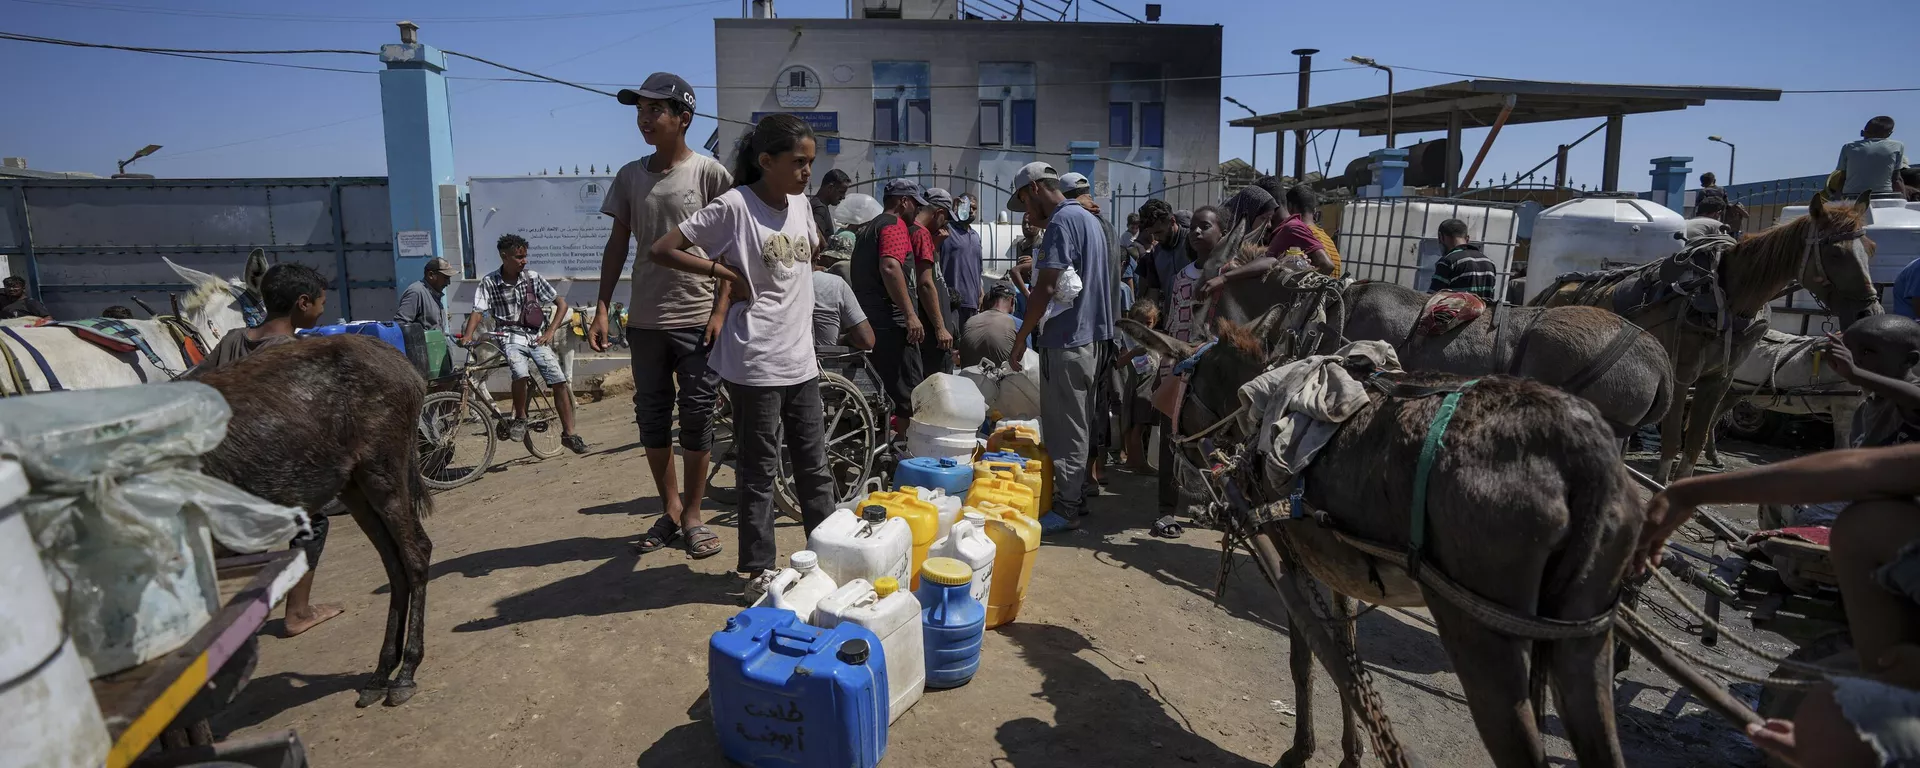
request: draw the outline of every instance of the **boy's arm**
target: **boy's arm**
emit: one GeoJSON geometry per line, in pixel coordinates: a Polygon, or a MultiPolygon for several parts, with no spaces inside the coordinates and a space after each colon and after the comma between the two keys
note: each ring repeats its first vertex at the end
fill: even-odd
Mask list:
{"type": "Polygon", "coordinates": [[[471,344],[476,340],[475,337],[482,318],[482,313],[478,311],[469,312],[468,320],[461,340],[466,344],[471,344]]]}
{"type": "Polygon", "coordinates": [[[613,227],[603,251],[594,315],[588,338],[590,347],[598,351],[604,351],[610,344],[607,316],[614,292],[629,255],[628,243],[631,237],[631,230],[623,219],[615,217],[613,227]]]}
{"type": "Polygon", "coordinates": [[[549,315],[545,324],[546,328],[536,343],[543,346],[551,343],[563,326],[565,320],[568,316],[568,303],[564,297],[555,295],[555,307],[549,315]]]}
{"type": "Polygon", "coordinates": [[[706,327],[704,338],[704,344],[710,346],[717,340],[718,336],[724,325],[725,317],[732,300],[730,282],[724,278],[717,278],[715,286],[715,295],[709,320],[706,327]]]}
{"type": "Polygon", "coordinates": [[[944,314],[939,304],[939,292],[936,286],[933,265],[931,261],[919,261],[916,266],[917,272],[916,289],[919,294],[920,306],[927,314],[932,326],[931,330],[939,348],[951,348],[952,338],[950,331],[944,326],[944,314]]]}

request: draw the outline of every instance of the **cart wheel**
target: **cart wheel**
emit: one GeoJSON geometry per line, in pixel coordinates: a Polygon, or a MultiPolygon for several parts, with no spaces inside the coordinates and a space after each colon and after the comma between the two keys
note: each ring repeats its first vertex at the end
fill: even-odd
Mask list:
{"type": "MultiPolygon", "coordinates": [[[[884,429],[867,404],[865,394],[851,381],[837,373],[823,371],[818,382],[824,409],[823,420],[828,465],[834,505],[850,504],[862,491],[862,487],[873,472],[874,454],[884,429]]],[[[801,519],[798,491],[791,477],[790,463],[782,440],[782,455],[775,483],[775,500],[780,513],[795,520],[801,519]]]]}
{"type": "Polygon", "coordinates": [[[1779,434],[1789,421],[1785,415],[1762,409],[1750,402],[1741,400],[1727,409],[1721,420],[1725,436],[1729,438],[1759,443],[1766,443],[1779,434]]]}
{"type": "MultiPolygon", "coordinates": [[[[1849,630],[1839,629],[1815,638],[1788,655],[1788,659],[1843,671],[1858,670],[1859,661],[1849,630]]],[[[1791,719],[1805,696],[1805,691],[1763,686],[1758,702],[1757,713],[1764,718],[1791,719]]],[[[1772,677],[1799,679],[1808,679],[1806,676],[1782,666],[1772,672],[1772,677]]]]}

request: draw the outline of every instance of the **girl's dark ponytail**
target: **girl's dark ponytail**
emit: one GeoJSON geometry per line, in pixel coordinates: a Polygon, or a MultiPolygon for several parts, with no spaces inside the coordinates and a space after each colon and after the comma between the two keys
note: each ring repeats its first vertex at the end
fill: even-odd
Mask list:
{"type": "Polygon", "coordinates": [[[787,113],[774,113],[765,116],[755,125],[743,133],[736,143],[732,175],[734,183],[741,186],[750,185],[761,179],[763,172],[758,163],[758,157],[762,154],[775,155],[792,150],[799,141],[814,136],[812,129],[804,120],[787,113]]]}

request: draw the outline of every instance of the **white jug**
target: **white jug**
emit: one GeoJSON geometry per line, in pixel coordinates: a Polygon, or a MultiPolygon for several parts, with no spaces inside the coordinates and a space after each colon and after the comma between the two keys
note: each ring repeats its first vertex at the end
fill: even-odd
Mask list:
{"type": "Polygon", "coordinates": [[[987,404],[980,391],[972,381],[962,377],[944,373],[935,373],[928,376],[912,390],[910,403],[913,419],[927,425],[976,432],[985,420],[987,404]]]}
{"type": "Polygon", "coordinates": [[[938,523],[935,540],[946,537],[954,524],[961,516],[963,500],[960,496],[949,495],[939,488],[913,488],[919,498],[935,505],[938,513],[938,523]]]}
{"type": "Polygon", "coordinates": [[[863,519],[852,510],[840,509],[829,516],[808,537],[808,548],[817,555],[819,568],[837,584],[846,584],[858,579],[872,583],[883,577],[890,577],[901,583],[910,583],[913,536],[910,523],[904,518],[887,518],[883,509],[874,519],[863,519]]]}
{"type": "Polygon", "coordinates": [[[764,606],[791,610],[801,622],[811,623],[818,602],[837,588],[833,579],[819,569],[816,552],[802,550],[790,556],[790,567],[781,570],[769,586],[767,593],[754,603],[756,607],[764,606]]]}
{"type": "Polygon", "coordinates": [[[929,557],[949,557],[967,564],[974,570],[969,592],[974,598],[984,602],[989,594],[995,561],[998,549],[986,531],[986,517],[982,513],[968,509],[963,512],[961,519],[953,523],[950,533],[946,537],[936,540],[929,553],[929,557]]]}
{"type": "Polygon", "coordinates": [[[824,629],[843,623],[851,623],[868,629],[880,639],[885,657],[888,688],[890,692],[889,723],[895,721],[922,697],[926,672],[921,607],[911,592],[900,590],[898,581],[884,577],[873,585],[862,579],[850,581],[819,601],[815,614],[815,625],[824,629]]]}

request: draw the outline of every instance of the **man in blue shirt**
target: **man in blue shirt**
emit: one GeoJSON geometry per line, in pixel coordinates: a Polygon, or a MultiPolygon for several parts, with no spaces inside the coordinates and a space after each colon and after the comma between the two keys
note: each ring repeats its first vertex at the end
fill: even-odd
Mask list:
{"type": "Polygon", "coordinates": [[[1916,259],[1903,268],[1896,278],[1891,290],[1887,309],[1894,314],[1912,318],[1920,319],[1920,259],[1916,259]]]}
{"type": "Polygon", "coordinates": [[[982,292],[982,247],[980,234],[971,228],[978,202],[971,193],[962,193],[956,200],[955,209],[949,218],[947,237],[939,246],[939,265],[957,311],[957,324],[953,327],[956,335],[977,312],[982,292]]]}
{"type": "MultiPolygon", "coordinates": [[[[1034,161],[1017,172],[1009,210],[1022,213],[1030,209],[1048,220],[1021,329],[1038,328],[1034,343],[1041,355],[1041,429],[1049,448],[1054,476],[1052,511],[1042,517],[1043,532],[1050,533],[1077,528],[1085,507],[1092,432],[1101,396],[1103,373],[1111,362],[1115,318],[1113,305],[1118,277],[1109,254],[1104,228],[1094,215],[1062,192],[1059,174],[1047,163],[1034,161]],[[1082,289],[1070,302],[1055,303],[1056,286],[1069,268],[1081,279],[1082,289]],[[1057,312],[1048,319],[1050,304],[1057,312]]],[[[1009,365],[1019,371],[1029,337],[1023,332],[1012,350],[1009,365]]]]}

